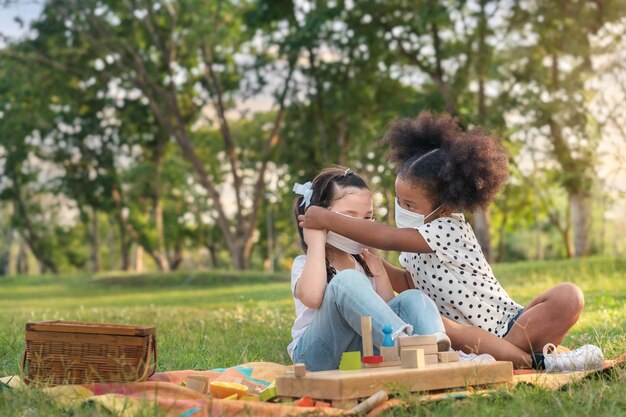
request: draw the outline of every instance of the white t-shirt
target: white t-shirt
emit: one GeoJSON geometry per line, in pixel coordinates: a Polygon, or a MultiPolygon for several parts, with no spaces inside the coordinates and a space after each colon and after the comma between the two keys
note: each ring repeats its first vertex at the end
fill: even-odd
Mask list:
{"type": "MultiPolygon", "coordinates": [[[[295,304],[296,316],[291,332],[292,337],[292,341],[288,346],[287,350],[290,357],[293,361],[293,352],[297,344],[299,339],[307,329],[311,322],[317,309],[310,308],[304,305],[295,295],[295,287],[302,274],[305,265],[306,255],[300,255],[294,259],[291,270],[291,289],[295,304]]],[[[361,265],[355,260],[355,265],[354,269],[364,274],[365,273],[361,265]]],[[[374,289],[375,289],[374,277],[368,277],[374,289]]]]}
{"type": "Polygon", "coordinates": [[[498,336],[503,336],[506,332],[509,321],[521,311],[523,307],[511,299],[494,276],[491,268],[482,253],[480,246],[470,225],[461,213],[454,213],[449,217],[442,217],[416,228],[434,252],[421,254],[402,252],[400,256],[400,263],[410,272],[416,288],[423,291],[434,301],[442,315],[460,323],[467,323],[484,329],[498,336]]]}

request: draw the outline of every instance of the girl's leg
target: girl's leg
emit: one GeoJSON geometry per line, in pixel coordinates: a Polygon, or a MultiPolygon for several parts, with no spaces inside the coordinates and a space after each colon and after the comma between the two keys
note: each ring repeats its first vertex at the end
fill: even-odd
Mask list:
{"type": "Polygon", "coordinates": [[[532,362],[531,355],[513,344],[483,329],[467,324],[461,324],[446,318],[442,317],[443,322],[447,333],[451,340],[453,349],[476,354],[486,353],[501,361],[512,361],[514,368],[526,368],[531,367],[532,362]]]}
{"type": "Polygon", "coordinates": [[[577,321],[584,306],[584,298],[580,289],[572,283],[562,283],[534,298],[526,307],[504,339],[527,352],[541,352],[544,346],[549,343],[556,345],[560,343],[570,329],[577,321]]]}
{"type": "Polygon", "coordinates": [[[412,289],[404,291],[393,298],[388,303],[392,310],[405,322],[413,325],[413,333],[422,335],[442,332],[446,332],[440,315],[434,302],[425,294],[418,290],[412,289]]]}
{"type": "Polygon", "coordinates": [[[391,325],[396,335],[404,330],[410,333],[413,327],[400,319],[380,296],[375,292],[366,276],[354,270],[345,270],[338,273],[326,288],[322,304],[316,312],[310,325],[300,339],[294,351],[294,362],[304,362],[309,370],[315,371],[337,369],[343,352],[362,350],[361,329],[361,316],[372,316],[372,334],[373,344],[379,348],[382,344],[383,335],[382,329],[385,324],[391,325]]]}

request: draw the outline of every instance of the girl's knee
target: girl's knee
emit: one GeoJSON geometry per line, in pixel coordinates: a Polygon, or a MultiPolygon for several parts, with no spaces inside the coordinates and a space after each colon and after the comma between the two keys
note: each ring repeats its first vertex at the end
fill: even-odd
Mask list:
{"type": "Polygon", "coordinates": [[[411,301],[409,302],[415,303],[421,307],[426,308],[432,308],[437,309],[435,304],[430,297],[421,291],[416,289],[409,289],[411,290],[406,290],[396,296],[402,301],[406,299],[411,301]]]}
{"type": "Polygon", "coordinates": [[[556,293],[559,294],[559,304],[563,312],[568,311],[573,315],[578,316],[582,311],[584,307],[584,296],[579,287],[572,283],[567,282],[559,284],[555,287],[556,293]]]}
{"type": "Polygon", "coordinates": [[[348,269],[350,270],[343,270],[337,273],[332,279],[329,284],[329,286],[340,287],[352,287],[361,283],[368,280],[366,276],[362,273],[356,270],[348,269]]]}

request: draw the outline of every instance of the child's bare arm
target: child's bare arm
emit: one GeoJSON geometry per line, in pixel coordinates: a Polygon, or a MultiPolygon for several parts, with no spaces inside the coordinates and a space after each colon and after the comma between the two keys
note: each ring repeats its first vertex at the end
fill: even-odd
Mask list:
{"type": "Polygon", "coordinates": [[[304,229],[304,239],[308,246],[306,259],[304,268],[302,273],[296,284],[294,292],[296,297],[306,306],[310,308],[319,308],[322,303],[327,282],[326,259],[325,254],[326,234],[325,230],[304,229]]]}
{"type": "Polygon", "coordinates": [[[390,282],[386,269],[383,264],[383,261],[379,254],[374,249],[364,249],[361,254],[374,278],[375,284],[376,292],[386,303],[394,297],[394,291],[390,282]]]}
{"type": "Polygon", "coordinates": [[[409,272],[405,269],[396,267],[391,264],[383,259],[383,265],[389,277],[389,280],[394,291],[400,293],[406,290],[414,288],[413,282],[409,272]]]}
{"type": "Polygon", "coordinates": [[[404,228],[400,229],[368,220],[357,219],[337,214],[327,209],[316,206],[312,206],[307,209],[305,216],[297,216],[302,227],[317,229],[328,229],[369,246],[383,250],[391,250],[418,253],[429,253],[433,252],[421,234],[416,229],[404,228]]]}

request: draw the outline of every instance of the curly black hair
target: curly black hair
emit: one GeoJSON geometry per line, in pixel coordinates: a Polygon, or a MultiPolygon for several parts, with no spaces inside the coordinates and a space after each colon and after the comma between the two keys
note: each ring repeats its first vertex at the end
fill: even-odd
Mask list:
{"type": "Polygon", "coordinates": [[[396,166],[398,176],[424,189],[435,206],[446,204],[454,209],[473,211],[479,208],[485,208],[493,199],[508,178],[508,155],[499,138],[490,134],[481,128],[476,128],[463,132],[456,119],[448,114],[439,115],[431,112],[422,112],[415,118],[405,118],[393,122],[381,142],[390,146],[387,159],[396,166]]]}

